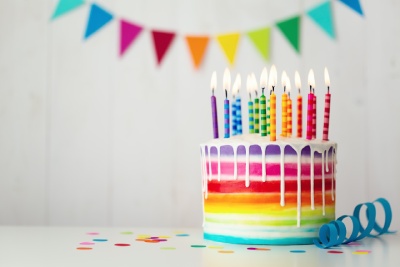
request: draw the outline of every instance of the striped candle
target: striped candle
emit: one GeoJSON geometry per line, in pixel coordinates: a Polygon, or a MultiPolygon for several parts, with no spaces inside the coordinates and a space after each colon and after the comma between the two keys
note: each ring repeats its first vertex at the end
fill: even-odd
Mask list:
{"type": "Polygon", "coordinates": [[[323,140],[328,141],[329,139],[328,137],[329,133],[329,129],[330,111],[330,104],[331,94],[328,92],[325,96],[325,100],[324,117],[323,135],[323,140]]]}
{"type": "Polygon", "coordinates": [[[310,69],[308,77],[308,83],[310,87],[310,92],[308,95],[307,115],[307,125],[306,138],[310,141],[313,137],[313,132],[314,122],[316,122],[316,120],[314,121],[314,111],[315,111],[314,107],[314,103],[315,97],[313,93],[313,89],[315,88],[315,84],[314,73],[312,69],[310,69]]]}
{"type": "Polygon", "coordinates": [[[302,137],[302,96],[299,94],[297,97],[297,137],[300,138],[302,137]]]}
{"type": "Polygon", "coordinates": [[[282,134],[283,137],[287,137],[287,109],[288,95],[284,92],[282,96],[281,105],[282,112],[281,116],[282,134]]]}
{"type": "Polygon", "coordinates": [[[270,99],[268,99],[267,102],[267,135],[270,135],[270,99]]]}
{"type": "Polygon", "coordinates": [[[229,101],[230,100],[226,99],[224,101],[224,138],[229,138],[230,136],[230,123],[229,106],[229,101]]]}
{"type": "MultiPolygon", "coordinates": [[[[315,94],[313,91],[313,111],[312,116],[313,114],[312,121],[312,138],[315,139],[316,137],[316,131],[317,119],[316,114],[317,116],[317,99],[315,94]]],[[[314,89],[313,90],[314,92],[314,89]]]]}
{"type": "Polygon", "coordinates": [[[257,92],[256,94],[256,98],[254,100],[254,129],[255,133],[259,133],[260,131],[260,118],[259,99],[257,97],[257,92]]]}
{"type": "MultiPolygon", "coordinates": [[[[254,86],[255,84],[254,90],[256,95],[255,104],[255,132],[258,133],[259,133],[259,108],[258,101],[257,96],[258,98],[257,91],[257,84],[256,79],[254,73],[252,73],[253,80],[254,86]]],[[[260,77],[260,87],[262,91],[262,96],[263,94],[265,98],[264,92],[267,87],[268,80],[268,76],[267,69],[264,67],[262,70],[260,77]]],[[[268,122],[266,118],[265,121],[265,130],[264,134],[267,133],[268,129],[268,125],[267,127],[268,122]]],[[[266,117],[268,115],[266,108],[264,108],[266,117]]]]}
{"type": "Polygon", "coordinates": [[[238,95],[237,94],[236,101],[236,126],[237,134],[241,134],[243,133],[242,128],[242,120],[241,103],[241,97],[238,95]]]}
{"type": "Polygon", "coordinates": [[[276,96],[273,90],[272,93],[270,97],[270,111],[271,119],[270,117],[271,122],[270,131],[270,141],[276,141],[276,96]]]}
{"type": "Polygon", "coordinates": [[[261,136],[266,136],[267,134],[267,130],[266,113],[266,98],[264,94],[265,93],[263,93],[260,98],[260,104],[261,122],[261,136]]]}
{"type": "Polygon", "coordinates": [[[327,87],[327,92],[325,96],[325,101],[324,116],[323,135],[323,140],[327,141],[329,140],[328,135],[329,137],[329,130],[330,110],[330,103],[331,95],[329,91],[330,89],[330,81],[329,74],[327,68],[324,68],[325,83],[327,87]]]}
{"type": "Polygon", "coordinates": [[[255,132],[254,129],[254,114],[253,103],[250,98],[250,100],[248,102],[249,121],[249,133],[253,133],[255,132]]]}
{"type": "Polygon", "coordinates": [[[233,98],[231,106],[232,120],[231,118],[232,122],[232,136],[236,135],[237,133],[237,126],[236,111],[237,107],[236,109],[236,100],[234,95],[233,98]]]}
{"type": "Polygon", "coordinates": [[[228,68],[226,68],[224,72],[223,81],[223,87],[225,92],[224,109],[224,138],[229,138],[230,136],[230,109],[229,111],[230,105],[228,97],[228,92],[230,88],[231,79],[230,72],[228,68]]]}
{"type": "Polygon", "coordinates": [[[292,101],[290,97],[290,92],[288,93],[287,108],[287,137],[291,137],[292,135],[292,101]]]}

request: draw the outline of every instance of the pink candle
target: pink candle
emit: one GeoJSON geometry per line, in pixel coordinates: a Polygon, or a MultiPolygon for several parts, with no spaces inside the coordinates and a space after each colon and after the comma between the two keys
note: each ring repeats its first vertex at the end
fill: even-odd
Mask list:
{"type": "Polygon", "coordinates": [[[323,140],[327,141],[329,140],[328,135],[329,137],[329,130],[330,110],[330,103],[331,95],[329,89],[330,91],[330,82],[329,75],[326,67],[324,73],[325,79],[325,83],[327,87],[327,92],[325,95],[325,101],[324,116],[323,135],[323,140]]]}
{"type": "Polygon", "coordinates": [[[316,116],[317,114],[317,99],[314,91],[315,89],[314,87],[313,89],[313,103],[312,124],[312,138],[315,139],[316,137],[316,128],[317,120],[316,116]]]}
{"type": "Polygon", "coordinates": [[[308,99],[307,118],[307,124],[306,139],[311,140],[313,137],[313,131],[314,123],[313,125],[314,111],[315,111],[314,107],[314,103],[315,97],[314,99],[313,89],[315,85],[315,82],[313,70],[311,69],[309,72],[308,78],[308,82],[310,87],[310,92],[308,95],[308,99]]]}

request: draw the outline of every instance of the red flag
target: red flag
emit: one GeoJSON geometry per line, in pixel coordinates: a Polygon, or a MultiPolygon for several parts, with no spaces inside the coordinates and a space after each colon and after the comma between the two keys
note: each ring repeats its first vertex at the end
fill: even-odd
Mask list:
{"type": "Polygon", "coordinates": [[[160,65],[162,60],[170,46],[175,36],[175,33],[173,32],[160,31],[152,30],[152,34],[153,38],[154,46],[156,52],[158,65],[160,65]]]}

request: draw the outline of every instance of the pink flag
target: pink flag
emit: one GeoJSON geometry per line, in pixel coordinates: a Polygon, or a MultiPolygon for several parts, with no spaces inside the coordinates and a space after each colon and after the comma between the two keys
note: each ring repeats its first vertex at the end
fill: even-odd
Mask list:
{"type": "Polygon", "coordinates": [[[152,34],[154,43],[154,47],[156,52],[158,65],[160,65],[162,60],[170,46],[175,36],[175,33],[173,32],[160,31],[152,30],[152,34]]]}
{"type": "Polygon", "coordinates": [[[119,54],[121,58],[128,48],[133,42],[137,37],[139,35],[143,28],[141,26],[132,23],[122,19],[120,21],[120,47],[119,54]]]}

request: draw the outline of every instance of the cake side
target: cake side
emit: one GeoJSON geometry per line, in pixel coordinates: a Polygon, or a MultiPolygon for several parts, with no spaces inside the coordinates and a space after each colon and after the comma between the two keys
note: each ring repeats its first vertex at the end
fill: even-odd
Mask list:
{"type": "Polygon", "coordinates": [[[243,135],[226,140],[222,139],[213,140],[206,144],[201,145],[201,157],[203,181],[204,205],[204,237],[213,240],[234,243],[257,244],[307,244],[312,243],[312,239],[317,236],[319,227],[323,224],[335,219],[335,180],[336,144],[332,142],[284,138],[271,143],[265,138],[253,135],[243,135]]]}

